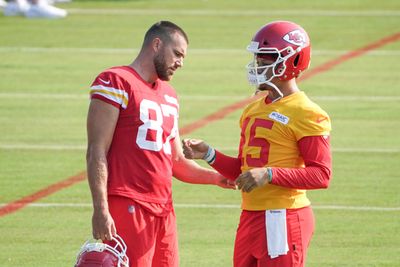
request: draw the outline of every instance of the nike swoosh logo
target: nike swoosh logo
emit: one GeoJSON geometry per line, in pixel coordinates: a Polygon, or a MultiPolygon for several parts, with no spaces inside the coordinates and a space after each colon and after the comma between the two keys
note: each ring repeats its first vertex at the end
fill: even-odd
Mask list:
{"type": "Polygon", "coordinates": [[[319,123],[320,123],[325,120],[327,120],[327,117],[322,117],[318,118],[316,122],[319,123]]]}
{"type": "Polygon", "coordinates": [[[110,80],[106,81],[100,78],[98,79],[103,83],[107,85],[110,84],[111,81],[110,80]]]}

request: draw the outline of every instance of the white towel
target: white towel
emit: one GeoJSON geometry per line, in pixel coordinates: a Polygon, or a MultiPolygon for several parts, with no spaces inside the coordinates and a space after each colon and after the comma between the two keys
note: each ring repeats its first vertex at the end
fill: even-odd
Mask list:
{"type": "Polygon", "coordinates": [[[277,210],[266,210],[266,232],[267,238],[268,254],[271,258],[275,258],[281,255],[286,255],[289,249],[287,241],[287,236],[286,213],[286,209],[279,209],[277,210]]]}

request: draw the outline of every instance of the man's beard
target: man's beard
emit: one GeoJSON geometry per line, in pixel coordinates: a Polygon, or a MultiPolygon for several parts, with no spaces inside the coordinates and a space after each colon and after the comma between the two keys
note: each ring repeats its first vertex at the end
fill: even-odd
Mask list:
{"type": "Polygon", "coordinates": [[[153,60],[156,72],[159,79],[164,81],[168,81],[170,80],[172,75],[168,73],[168,69],[169,69],[165,62],[165,58],[164,58],[163,54],[159,53],[154,58],[154,60],[153,60]]]}

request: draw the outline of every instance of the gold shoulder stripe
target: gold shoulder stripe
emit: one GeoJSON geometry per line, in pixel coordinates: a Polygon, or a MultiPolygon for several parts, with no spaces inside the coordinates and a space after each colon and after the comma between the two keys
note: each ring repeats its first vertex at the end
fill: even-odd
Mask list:
{"type": "Polygon", "coordinates": [[[104,96],[105,97],[110,98],[108,97],[106,96],[110,96],[114,97],[112,98],[111,99],[118,103],[122,105],[123,108],[127,107],[128,101],[127,97],[123,94],[112,92],[102,89],[92,89],[90,92],[91,96],[93,94],[99,94],[104,96]]]}

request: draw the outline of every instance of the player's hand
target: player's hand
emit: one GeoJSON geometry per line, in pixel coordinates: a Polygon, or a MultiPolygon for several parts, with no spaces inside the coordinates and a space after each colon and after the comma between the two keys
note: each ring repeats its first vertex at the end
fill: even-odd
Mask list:
{"type": "Polygon", "coordinates": [[[219,174],[217,174],[216,181],[216,185],[222,188],[229,189],[236,189],[236,185],[234,181],[230,180],[219,174]]]}
{"type": "Polygon", "coordinates": [[[112,237],[116,235],[116,230],[115,226],[114,221],[109,212],[107,211],[103,211],[97,210],[95,209],[93,213],[92,220],[92,224],[93,238],[98,239],[111,241],[112,237]]]}
{"type": "Polygon", "coordinates": [[[267,168],[254,168],[239,175],[235,182],[238,188],[244,192],[250,192],[255,188],[263,186],[268,183],[268,177],[267,168]]]}
{"type": "Polygon", "coordinates": [[[203,140],[195,139],[183,139],[182,142],[183,153],[187,159],[203,159],[207,152],[209,147],[207,143],[206,144],[203,140]]]}

